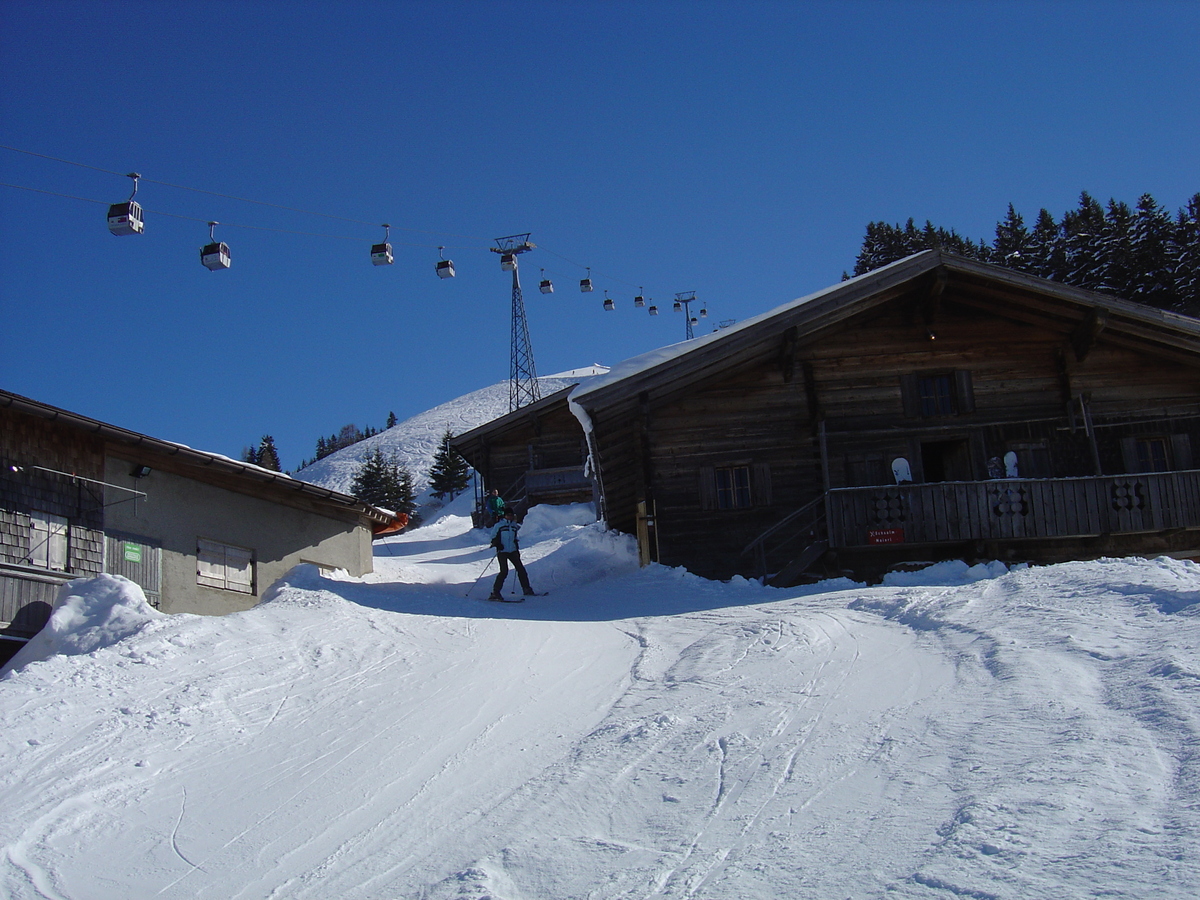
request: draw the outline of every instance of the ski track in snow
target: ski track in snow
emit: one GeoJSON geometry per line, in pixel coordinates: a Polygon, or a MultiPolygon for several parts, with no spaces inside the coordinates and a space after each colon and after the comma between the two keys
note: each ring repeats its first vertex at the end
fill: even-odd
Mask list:
{"type": "Polygon", "coordinates": [[[659,567],[637,570],[629,540],[577,522],[530,516],[524,553],[533,580],[553,593],[514,607],[465,598],[489,556],[485,536],[453,518],[377,545],[377,574],[357,581],[298,569],[256,609],[226,617],[161,616],[109,647],[34,662],[0,680],[0,809],[0,895],[63,900],[150,898],[516,900],[572,898],[964,898],[1193,897],[1200,885],[1200,567],[1172,561],[1116,560],[971,575],[945,567],[870,589],[842,582],[781,592],[738,580],[723,586],[659,567]]]}

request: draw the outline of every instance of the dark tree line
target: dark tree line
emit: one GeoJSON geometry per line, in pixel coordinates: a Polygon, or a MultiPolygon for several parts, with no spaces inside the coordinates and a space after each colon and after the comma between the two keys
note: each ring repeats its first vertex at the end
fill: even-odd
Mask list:
{"type": "Polygon", "coordinates": [[[1200,192],[1173,216],[1159,205],[1150,194],[1143,194],[1134,208],[1110,199],[1106,207],[1083,191],[1077,209],[1066,211],[1058,221],[1043,207],[1031,229],[1010,203],[1006,217],[997,223],[992,244],[972,240],[928,222],[918,229],[911,217],[904,226],[870,222],[853,273],[857,276],[919,251],[934,248],[1093,291],[1105,292],[1163,309],[1200,317],[1200,192]]]}
{"type": "MultiPolygon", "coordinates": [[[[314,458],[303,460],[297,468],[301,469],[340,450],[380,433],[381,430],[368,425],[364,430],[352,423],[343,426],[339,431],[327,437],[321,436],[317,440],[314,458]]],[[[397,424],[397,418],[395,412],[389,412],[386,423],[385,429],[393,427],[397,424]]]]}

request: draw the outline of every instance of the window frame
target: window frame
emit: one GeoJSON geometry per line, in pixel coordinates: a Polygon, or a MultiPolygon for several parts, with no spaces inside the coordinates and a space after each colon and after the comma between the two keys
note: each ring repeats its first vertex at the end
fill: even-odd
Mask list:
{"type": "Polygon", "coordinates": [[[912,372],[900,375],[901,400],[905,417],[926,420],[947,418],[976,412],[971,371],[966,369],[938,369],[912,372]],[[926,390],[927,384],[934,388],[944,383],[945,391],[926,390]]]}
{"type": "Polygon", "coordinates": [[[714,468],[715,492],[715,508],[723,510],[734,509],[746,509],[753,506],[753,494],[751,484],[751,473],[749,465],[733,465],[714,468]]]}
{"type": "Polygon", "coordinates": [[[70,557],[70,524],[68,518],[38,510],[29,512],[29,551],[26,558],[29,565],[50,571],[68,572],[70,557]]]}
{"type": "Polygon", "coordinates": [[[740,460],[717,466],[702,466],[699,473],[699,499],[701,510],[724,511],[745,510],[772,504],[771,470],[769,464],[740,460]]]}
{"type": "Polygon", "coordinates": [[[197,584],[204,587],[244,594],[255,595],[255,555],[253,549],[204,538],[197,538],[197,584]]]}

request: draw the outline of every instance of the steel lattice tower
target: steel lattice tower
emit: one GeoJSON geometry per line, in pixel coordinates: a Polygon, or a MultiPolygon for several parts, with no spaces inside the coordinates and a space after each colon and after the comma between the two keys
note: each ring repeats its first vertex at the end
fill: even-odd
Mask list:
{"type": "Polygon", "coordinates": [[[540,399],[540,389],[528,329],[518,271],[517,256],[536,247],[528,241],[529,233],[496,239],[497,246],[492,251],[501,254],[502,268],[512,270],[512,310],[510,380],[509,389],[509,412],[513,411],[540,399]]]}
{"type": "Polygon", "coordinates": [[[676,310],[682,310],[685,314],[685,340],[690,340],[694,339],[694,325],[696,321],[692,316],[690,310],[690,304],[695,301],[695,291],[677,293],[674,306],[676,310]]]}

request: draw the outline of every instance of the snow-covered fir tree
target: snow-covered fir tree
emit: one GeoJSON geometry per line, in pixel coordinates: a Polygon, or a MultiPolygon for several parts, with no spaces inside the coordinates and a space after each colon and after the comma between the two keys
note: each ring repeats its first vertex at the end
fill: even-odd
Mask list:
{"type": "Polygon", "coordinates": [[[870,222],[853,272],[857,276],[919,251],[936,247],[951,253],[1024,271],[1036,276],[1190,315],[1200,318],[1200,193],[1193,196],[1173,221],[1149,194],[1142,194],[1134,211],[1126,203],[1110,200],[1106,208],[1084,190],[1077,208],[1065,212],[1059,221],[1043,207],[1032,230],[1027,230],[1022,217],[1010,203],[1005,218],[997,223],[992,247],[971,241],[928,222],[919,230],[911,218],[904,226],[870,222]]]}

